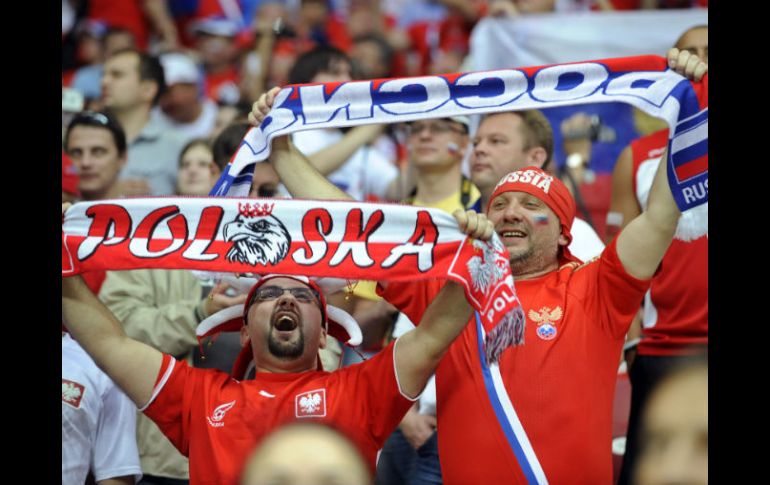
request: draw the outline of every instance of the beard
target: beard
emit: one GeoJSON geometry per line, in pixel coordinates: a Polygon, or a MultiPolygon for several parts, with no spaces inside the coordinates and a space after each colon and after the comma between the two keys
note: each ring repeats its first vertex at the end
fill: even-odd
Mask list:
{"type": "Polygon", "coordinates": [[[294,359],[300,357],[304,351],[304,334],[301,327],[299,329],[299,338],[292,342],[279,341],[271,330],[268,340],[268,349],[273,356],[284,359],[294,359]]]}
{"type": "Polygon", "coordinates": [[[539,271],[546,267],[558,258],[559,249],[557,245],[554,248],[538,247],[531,245],[517,254],[511,255],[509,250],[509,258],[512,274],[514,278],[519,275],[525,275],[534,271],[539,271]]]}

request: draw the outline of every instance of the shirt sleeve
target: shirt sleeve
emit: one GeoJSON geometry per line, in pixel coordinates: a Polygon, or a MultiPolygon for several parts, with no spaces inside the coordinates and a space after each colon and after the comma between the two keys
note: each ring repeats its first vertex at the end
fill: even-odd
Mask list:
{"type": "Polygon", "coordinates": [[[394,353],[396,341],[365,362],[348,367],[348,380],[346,388],[352,390],[351,395],[357,395],[364,416],[363,418],[367,424],[373,439],[378,443],[383,443],[398,425],[408,410],[416,399],[409,399],[401,392],[395,370],[394,353]]]}
{"type": "Polygon", "coordinates": [[[577,269],[576,272],[593,267],[588,271],[593,271],[591,278],[595,280],[595,286],[590,283],[584,286],[588,303],[598,309],[599,322],[603,330],[616,339],[620,339],[624,337],[643,300],[645,292],[650,288],[651,279],[641,280],[634,277],[625,270],[618,256],[616,248],[617,237],[605,249],[599,258],[577,269]]]}
{"type": "Polygon", "coordinates": [[[168,355],[164,354],[162,364],[149,402],[139,410],[152,419],[161,431],[184,456],[188,456],[189,448],[189,427],[191,412],[191,402],[202,373],[195,374],[194,370],[184,361],[177,360],[168,355]]]}
{"type": "Polygon", "coordinates": [[[96,481],[104,480],[110,478],[134,475],[136,482],[141,478],[142,473],[136,439],[136,407],[130,400],[111,380],[103,396],[103,407],[98,420],[95,441],[92,450],[92,470],[96,481]]]}
{"type": "Polygon", "coordinates": [[[438,294],[443,286],[447,282],[444,280],[418,280],[420,281],[390,282],[384,287],[379,283],[376,288],[377,294],[381,296],[400,311],[404,313],[415,325],[419,325],[423,315],[430,303],[438,294]]]}
{"type": "Polygon", "coordinates": [[[132,271],[113,271],[109,272],[98,296],[121,322],[128,336],[149,345],[163,352],[180,357],[187,355],[198,343],[194,332],[198,322],[194,312],[201,298],[201,289],[194,277],[186,278],[172,272],[153,270],[134,270],[132,271]],[[184,298],[172,300],[171,295],[185,295],[184,298]],[[161,291],[158,286],[166,286],[161,291]],[[177,284],[177,288],[170,287],[177,284]]]}

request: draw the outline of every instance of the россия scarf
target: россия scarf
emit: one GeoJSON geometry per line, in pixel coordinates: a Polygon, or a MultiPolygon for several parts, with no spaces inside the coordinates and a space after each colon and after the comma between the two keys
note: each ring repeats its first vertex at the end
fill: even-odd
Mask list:
{"type": "Polygon", "coordinates": [[[304,130],[378,123],[396,123],[422,119],[617,101],[627,102],[651,115],[665,120],[669,124],[668,161],[668,178],[676,203],[686,218],[698,214],[701,224],[684,233],[678,231],[677,238],[688,240],[707,234],[708,200],[708,74],[697,84],[668,69],[666,59],[656,56],[638,56],[538,67],[473,72],[417,77],[285,86],[277,95],[270,114],[261,125],[250,130],[210,195],[247,196],[255,163],[268,159],[271,138],[304,130]]]}

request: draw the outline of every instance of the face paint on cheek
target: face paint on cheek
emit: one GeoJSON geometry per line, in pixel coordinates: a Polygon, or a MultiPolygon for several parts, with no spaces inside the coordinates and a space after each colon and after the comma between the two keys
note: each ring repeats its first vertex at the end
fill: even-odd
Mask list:
{"type": "Polygon", "coordinates": [[[454,155],[459,153],[459,145],[453,142],[448,142],[446,146],[449,153],[454,155]]]}
{"type": "Polygon", "coordinates": [[[541,225],[548,225],[549,221],[548,216],[546,215],[535,215],[533,219],[536,224],[541,225]]]}

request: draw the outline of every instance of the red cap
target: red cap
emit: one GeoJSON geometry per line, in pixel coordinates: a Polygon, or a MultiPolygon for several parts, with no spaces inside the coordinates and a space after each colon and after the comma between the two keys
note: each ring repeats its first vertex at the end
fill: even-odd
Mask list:
{"type": "MultiPolygon", "coordinates": [[[[324,291],[315,281],[305,276],[293,275],[272,274],[261,277],[252,287],[248,294],[243,307],[233,307],[225,309],[209,317],[199,324],[196,333],[199,341],[204,338],[225,331],[239,331],[242,326],[246,324],[246,318],[253,297],[257,289],[270,280],[277,278],[287,278],[295,280],[304,284],[316,291],[319,297],[323,324],[329,334],[345,345],[352,346],[360,345],[362,339],[362,335],[357,323],[351,316],[342,310],[332,306],[327,305],[324,291]]],[[[247,345],[240,352],[232,368],[231,375],[238,379],[244,378],[249,365],[253,358],[251,346],[247,345]]]]}
{"type": "Polygon", "coordinates": [[[543,201],[558,217],[561,227],[561,234],[567,238],[568,243],[560,248],[559,263],[564,264],[570,262],[581,262],[578,258],[572,255],[568,248],[569,244],[572,240],[571,229],[576,213],[576,204],[571,194],[565,185],[559,180],[538,167],[528,166],[504,176],[497,185],[490,199],[486,209],[488,214],[492,201],[503,192],[522,192],[530,194],[543,201]]]}
{"type": "Polygon", "coordinates": [[[79,178],[76,167],[73,164],[71,160],[63,150],[62,153],[62,191],[80,198],[81,195],[78,189],[79,182],[79,178]]]}

